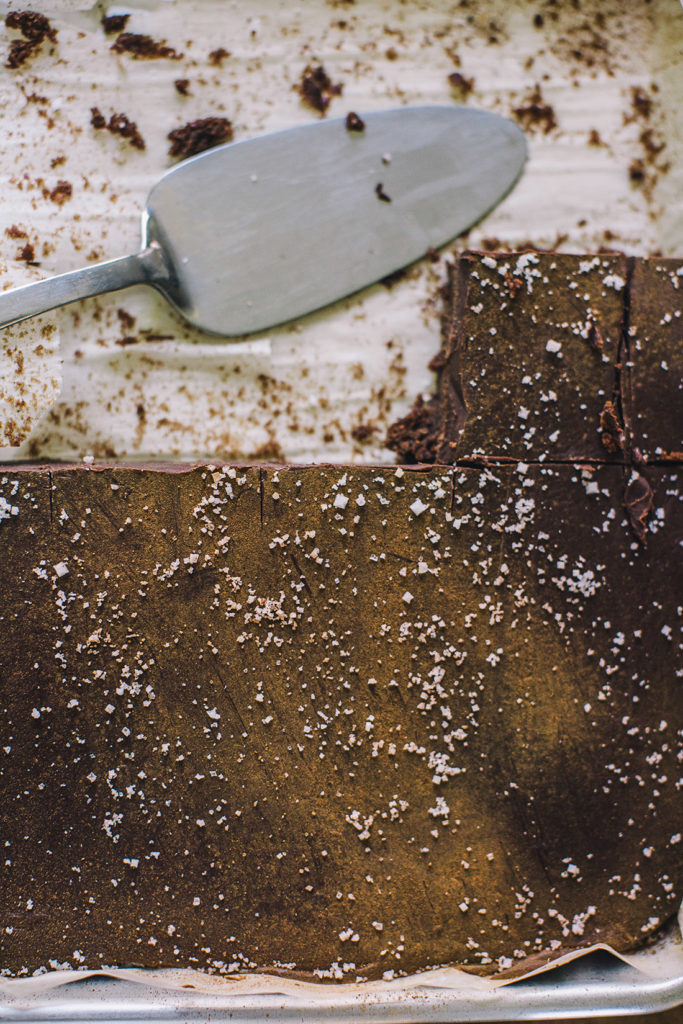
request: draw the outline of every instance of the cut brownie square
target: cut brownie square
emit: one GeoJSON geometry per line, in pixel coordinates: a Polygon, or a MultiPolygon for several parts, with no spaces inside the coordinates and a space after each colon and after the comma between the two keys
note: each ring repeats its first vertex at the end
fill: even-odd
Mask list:
{"type": "MultiPolygon", "coordinates": [[[[431,426],[431,461],[446,463],[483,456],[519,460],[570,459],[622,461],[624,444],[618,389],[618,370],[623,328],[627,262],[622,255],[578,256],[527,252],[501,255],[463,254],[449,272],[443,349],[437,360],[439,375],[436,397],[428,407],[418,401],[418,419],[431,426]]],[[[416,411],[391,429],[388,446],[397,451],[401,462],[421,461],[427,448],[417,452],[411,440],[415,433],[416,411]]]]}

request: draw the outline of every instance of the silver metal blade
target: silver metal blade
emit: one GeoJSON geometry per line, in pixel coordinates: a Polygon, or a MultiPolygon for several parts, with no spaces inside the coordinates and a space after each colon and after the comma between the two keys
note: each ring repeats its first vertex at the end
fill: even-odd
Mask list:
{"type": "Polygon", "coordinates": [[[191,321],[206,330],[225,335],[244,335],[303,315],[373,283],[450,240],[477,221],[507,193],[520,175],[527,154],[524,135],[515,124],[488,112],[455,107],[417,107],[363,114],[364,132],[348,132],[343,119],[327,120],[220,147],[187,161],[167,173],[151,191],[147,208],[146,237],[163,245],[178,278],[178,289],[169,297],[191,321]]]}

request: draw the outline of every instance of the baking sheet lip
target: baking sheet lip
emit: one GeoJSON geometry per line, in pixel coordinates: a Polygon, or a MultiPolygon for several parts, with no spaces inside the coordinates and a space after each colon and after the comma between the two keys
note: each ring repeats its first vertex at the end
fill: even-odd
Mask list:
{"type": "Polygon", "coordinates": [[[331,989],[329,1000],[310,1002],[304,994],[267,993],[247,995],[152,989],[147,999],[122,999],[116,989],[121,985],[117,980],[98,977],[96,994],[91,978],[83,981],[79,994],[72,992],[64,999],[65,987],[36,996],[27,1004],[25,999],[13,1000],[14,1005],[0,1005],[0,1022],[11,1024],[79,1024],[86,1021],[119,1023],[136,1021],[167,1022],[181,1019],[187,1024],[204,1023],[209,1015],[213,1021],[236,1020],[243,1024],[262,1024],[264,1015],[274,1022],[302,1021],[309,1024],[324,1020],[326,1024],[348,1021],[350,1013],[362,1012],[365,1020],[398,1024],[425,1021],[478,1022],[508,1020],[512,1011],[517,1021],[569,1019],[586,1015],[605,1017],[616,1012],[627,1014],[663,1011],[683,1004],[683,977],[652,980],[624,964],[625,971],[598,973],[588,965],[588,973],[577,970],[575,979],[551,981],[550,977],[520,986],[510,985],[488,991],[472,989],[409,989],[392,996],[391,992],[343,998],[339,989],[331,989]],[[109,982],[109,992],[103,991],[103,982],[109,982]]]}

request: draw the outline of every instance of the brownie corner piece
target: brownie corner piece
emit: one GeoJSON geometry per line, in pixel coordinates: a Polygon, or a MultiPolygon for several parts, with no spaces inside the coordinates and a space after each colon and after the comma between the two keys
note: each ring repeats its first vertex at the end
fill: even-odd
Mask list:
{"type": "MultiPolygon", "coordinates": [[[[624,299],[627,277],[626,258],[619,254],[587,256],[522,252],[509,254],[465,253],[453,271],[452,303],[448,314],[453,338],[448,346],[451,372],[457,372],[466,419],[458,411],[459,427],[453,455],[459,459],[481,456],[530,460],[547,458],[621,461],[623,444],[617,431],[605,432],[605,407],[612,408],[621,428],[617,371],[624,320],[624,299]]],[[[438,387],[444,401],[444,373],[438,387]]],[[[454,420],[449,408],[444,415],[454,420]]]]}

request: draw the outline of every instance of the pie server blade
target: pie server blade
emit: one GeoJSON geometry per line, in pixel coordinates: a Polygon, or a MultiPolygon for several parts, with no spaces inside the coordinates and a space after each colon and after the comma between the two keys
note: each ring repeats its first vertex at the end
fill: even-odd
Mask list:
{"type": "Polygon", "coordinates": [[[364,130],[348,131],[345,119],[324,120],[221,146],[184,161],[166,173],[151,190],[143,217],[142,251],[0,294],[0,326],[5,326],[68,302],[142,283],[155,287],[196,327],[222,336],[241,336],[296,318],[350,294],[415,261],[430,249],[443,245],[482,218],[511,189],[521,172],[527,155],[524,135],[514,123],[489,112],[461,107],[427,106],[373,112],[363,115],[364,130]]]}

